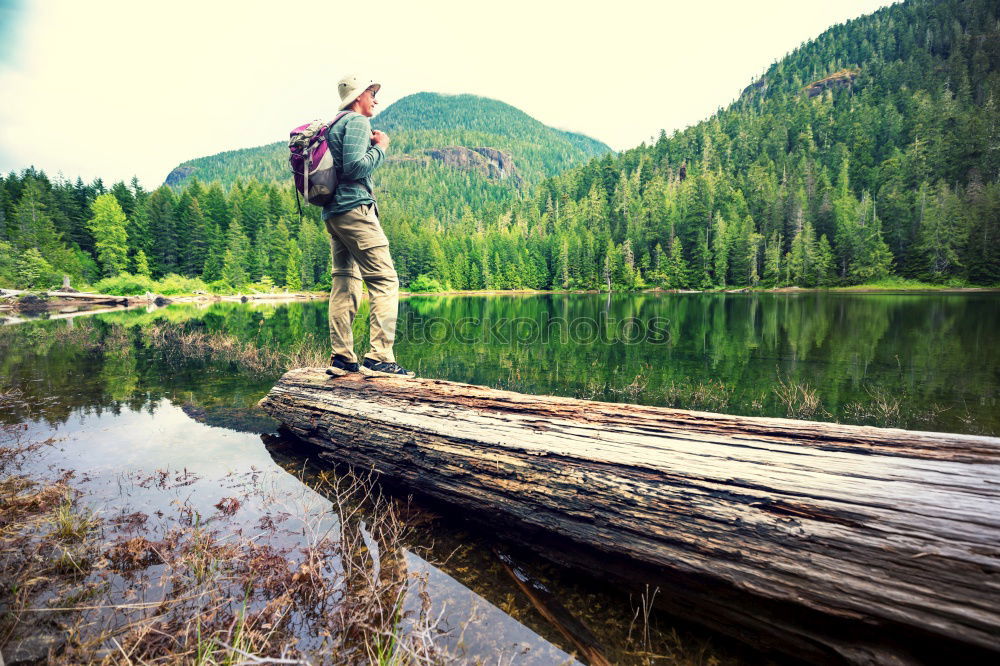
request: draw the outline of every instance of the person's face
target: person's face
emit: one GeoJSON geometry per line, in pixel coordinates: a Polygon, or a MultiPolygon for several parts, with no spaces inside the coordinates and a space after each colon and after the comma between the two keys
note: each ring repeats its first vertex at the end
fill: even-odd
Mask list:
{"type": "Polygon", "coordinates": [[[375,98],[376,94],[374,88],[368,88],[357,98],[358,106],[358,112],[365,116],[371,118],[374,114],[374,109],[378,102],[375,98]]]}

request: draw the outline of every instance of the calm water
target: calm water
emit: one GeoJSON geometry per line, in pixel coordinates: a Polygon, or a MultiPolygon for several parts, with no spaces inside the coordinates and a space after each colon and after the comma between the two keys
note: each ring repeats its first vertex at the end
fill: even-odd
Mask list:
{"type": "MultiPolygon", "coordinates": [[[[572,295],[409,298],[401,306],[398,358],[424,375],[534,392],[772,416],[793,415],[828,420],[982,434],[1000,433],[997,401],[1000,384],[1000,294],[870,294],[652,295],[572,295]]],[[[0,327],[0,391],[18,391],[18,406],[0,419],[27,423],[31,436],[59,438],[30,465],[40,475],[73,468],[85,501],[107,518],[139,511],[152,516],[146,530],[166,529],[179,508],[207,516],[223,497],[240,496],[242,506],[234,518],[251,530],[281,496],[289,518],[280,538],[292,543],[309,519],[330,514],[330,499],[309,489],[301,480],[314,472],[307,449],[275,435],[277,425],[254,407],[281,372],[265,363],[249,371],[241,360],[162,343],[162,332],[224,335],[270,354],[324,349],[326,302],[277,305],[220,304],[118,312],[58,321],[41,320],[0,327]]],[[[509,547],[439,512],[421,511],[408,548],[400,555],[410,573],[423,574],[453,646],[468,657],[507,663],[560,663],[574,649],[517,588],[494,552],[509,547]],[[462,624],[471,614],[477,618],[460,637],[462,624]]],[[[526,572],[546,583],[566,609],[592,631],[613,663],[639,662],[638,651],[689,657],[708,645],[724,664],[758,660],[718,638],[678,624],[676,619],[652,614],[650,644],[639,645],[633,619],[642,599],[516,551],[526,572]]],[[[359,348],[364,344],[364,321],[357,321],[359,348]]]]}

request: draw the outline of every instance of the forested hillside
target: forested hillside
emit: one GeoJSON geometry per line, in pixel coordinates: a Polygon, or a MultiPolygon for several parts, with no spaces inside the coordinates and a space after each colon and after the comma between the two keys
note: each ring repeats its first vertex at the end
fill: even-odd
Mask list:
{"type": "MultiPolygon", "coordinates": [[[[816,286],[858,284],[896,275],[936,282],[1000,284],[1000,4],[993,0],[912,0],[832,28],[773,65],[730,106],[697,125],[616,156],[607,155],[553,176],[571,150],[600,152],[601,145],[545,127],[509,106],[476,97],[406,98],[386,109],[378,120],[394,136],[390,154],[410,158],[384,164],[376,186],[384,223],[403,284],[424,288],[692,288],[789,285],[816,286]],[[508,149],[523,180],[493,178],[420,155],[445,143],[508,149]],[[494,126],[479,124],[483,105],[499,114],[494,126]]],[[[53,182],[35,170],[10,175],[0,183],[0,285],[44,284],[64,272],[91,281],[123,271],[199,277],[221,289],[253,282],[306,287],[328,284],[328,242],[314,207],[300,224],[285,170],[283,145],[267,158],[265,147],[197,161],[200,177],[224,181],[208,185],[191,176],[178,191],[165,186],[149,194],[137,186],[53,182]]]]}
{"type": "MultiPolygon", "coordinates": [[[[548,127],[516,108],[499,101],[472,95],[445,95],[434,93],[419,93],[404,97],[382,110],[372,121],[372,127],[389,133],[392,139],[391,154],[395,156],[417,154],[424,149],[457,146],[497,148],[511,155],[524,181],[531,186],[546,177],[555,175],[594,156],[610,152],[608,146],[589,137],[548,127]]],[[[280,141],[264,146],[225,152],[184,162],[173,171],[168,184],[179,185],[194,175],[204,182],[218,181],[225,186],[252,178],[262,182],[288,182],[287,141],[280,141]]]]}
{"type": "Polygon", "coordinates": [[[803,286],[849,284],[877,280],[891,274],[939,282],[965,279],[978,284],[1000,283],[1000,27],[1000,4],[993,0],[912,0],[832,28],[771,67],[729,107],[704,122],[618,156],[601,159],[545,182],[531,204],[512,209],[530,239],[533,229],[544,229],[552,284],[575,286],[658,284],[669,287],[796,284],[803,286]]]}
{"type": "MultiPolygon", "coordinates": [[[[548,127],[519,110],[502,102],[472,95],[445,95],[434,93],[418,93],[403,98],[385,108],[372,121],[373,128],[388,132],[392,140],[389,158],[375,174],[375,184],[385,205],[379,204],[386,213],[397,204],[411,216],[423,218],[449,219],[468,206],[491,219],[544,179],[610,151],[605,144],[585,136],[548,127]],[[497,149],[513,162],[513,170],[495,177],[472,168],[458,168],[450,155],[428,153],[455,146],[497,149]]],[[[188,161],[175,168],[167,178],[167,184],[179,189],[189,178],[196,177],[203,182],[220,182],[226,189],[236,182],[289,183],[287,142],[281,141],[266,146],[230,151],[188,161]]]]}

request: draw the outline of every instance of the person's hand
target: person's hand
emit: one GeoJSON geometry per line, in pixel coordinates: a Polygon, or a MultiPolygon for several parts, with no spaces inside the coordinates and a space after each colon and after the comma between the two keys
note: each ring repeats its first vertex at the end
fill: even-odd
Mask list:
{"type": "Polygon", "coordinates": [[[390,141],[389,137],[386,133],[379,130],[372,130],[372,142],[380,147],[384,150],[389,146],[390,141]]]}

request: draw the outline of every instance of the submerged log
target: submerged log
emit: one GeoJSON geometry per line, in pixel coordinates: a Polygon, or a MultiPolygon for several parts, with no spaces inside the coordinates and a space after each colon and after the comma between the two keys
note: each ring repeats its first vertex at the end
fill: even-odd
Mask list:
{"type": "Polygon", "coordinates": [[[357,374],[333,380],[322,369],[307,368],[288,371],[260,404],[297,436],[322,447],[335,459],[374,470],[419,492],[467,511],[470,516],[535,536],[564,562],[588,563],[615,575],[658,584],[663,607],[764,649],[779,649],[812,662],[921,663],[936,651],[970,660],[998,657],[1000,647],[1000,439],[767,418],[755,418],[516,393],[439,380],[366,379],[357,374]]]}

